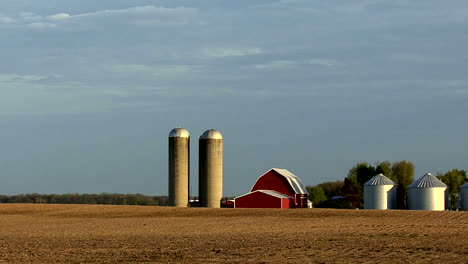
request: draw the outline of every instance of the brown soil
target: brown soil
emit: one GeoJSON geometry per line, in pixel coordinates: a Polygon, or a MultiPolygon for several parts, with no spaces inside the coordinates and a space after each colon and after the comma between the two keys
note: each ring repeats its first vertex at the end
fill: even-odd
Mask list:
{"type": "Polygon", "coordinates": [[[0,204],[0,263],[111,263],[122,262],[203,263],[365,263],[468,263],[468,212],[386,211],[313,209],[214,209],[87,205],[0,204]]]}

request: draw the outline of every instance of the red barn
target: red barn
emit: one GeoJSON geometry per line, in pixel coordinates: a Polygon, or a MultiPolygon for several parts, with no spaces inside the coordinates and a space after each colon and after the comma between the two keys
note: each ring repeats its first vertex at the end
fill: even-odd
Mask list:
{"type": "Polygon", "coordinates": [[[279,169],[273,168],[258,178],[256,182],[249,193],[235,198],[235,207],[238,208],[308,208],[308,202],[307,198],[308,194],[306,189],[300,179],[286,169],[279,169]]]}

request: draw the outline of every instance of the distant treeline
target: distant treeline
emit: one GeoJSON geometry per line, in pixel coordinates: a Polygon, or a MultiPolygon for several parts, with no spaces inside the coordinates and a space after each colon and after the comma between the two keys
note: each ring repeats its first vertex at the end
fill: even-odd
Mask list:
{"type": "Polygon", "coordinates": [[[40,194],[34,193],[32,194],[6,195],[0,195],[0,203],[35,203],[58,204],[94,204],[117,205],[138,205],[161,206],[167,206],[168,202],[168,196],[148,196],[141,194],[117,194],[119,193],[83,194],[72,193],[66,194],[40,194]]]}

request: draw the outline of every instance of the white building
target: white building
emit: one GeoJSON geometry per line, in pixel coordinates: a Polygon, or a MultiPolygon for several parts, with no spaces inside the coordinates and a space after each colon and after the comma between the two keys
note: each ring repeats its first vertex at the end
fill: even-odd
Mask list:
{"type": "Polygon", "coordinates": [[[408,208],[411,210],[434,210],[443,211],[445,208],[445,199],[446,201],[445,192],[448,186],[431,174],[427,173],[418,179],[408,186],[408,208]]]}
{"type": "Polygon", "coordinates": [[[378,210],[395,209],[396,207],[396,187],[395,183],[388,178],[382,174],[379,174],[370,179],[369,181],[364,184],[364,209],[380,209],[378,210]]]}

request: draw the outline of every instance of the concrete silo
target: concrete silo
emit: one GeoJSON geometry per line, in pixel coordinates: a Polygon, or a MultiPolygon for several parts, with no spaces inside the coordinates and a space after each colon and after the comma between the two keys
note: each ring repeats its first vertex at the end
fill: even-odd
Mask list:
{"type": "Polygon", "coordinates": [[[396,188],[395,183],[388,178],[382,174],[379,174],[370,179],[369,181],[364,184],[364,209],[377,209],[381,210],[390,209],[396,209],[396,188]]]}
{"type": "Polygon", "coordinates": [[[408,209],[413,210],[434,210],[443,211],[445,208],[445,192],[448,186],[434,176],[429,173],[427,173],[418,179],[408,186],[408,209]]]}
{"type": "Polygon", "coordinates": [[[463,211],[468,211],[468,182],[461,186],[460,191],[460,195],[461,207],[463,211]]]}
{"type": "Polygon", "coordinates": [[[169,134],[169,167],[168,171],[169,177],[169,206],[187,207],[189,196],[189,170],[190,156],[189,151],[190,139],[189,132],[183,128],[174,128],[169,134]]]}
{"type": "Polygon", "coordinates": [[[204,132],[199,139],[199,198],[201,207],[218,208],[220,207],[220,202],[222,198],[222,187],[223,165],[223,141],[221,133],[213,128],[204,132]]]}

